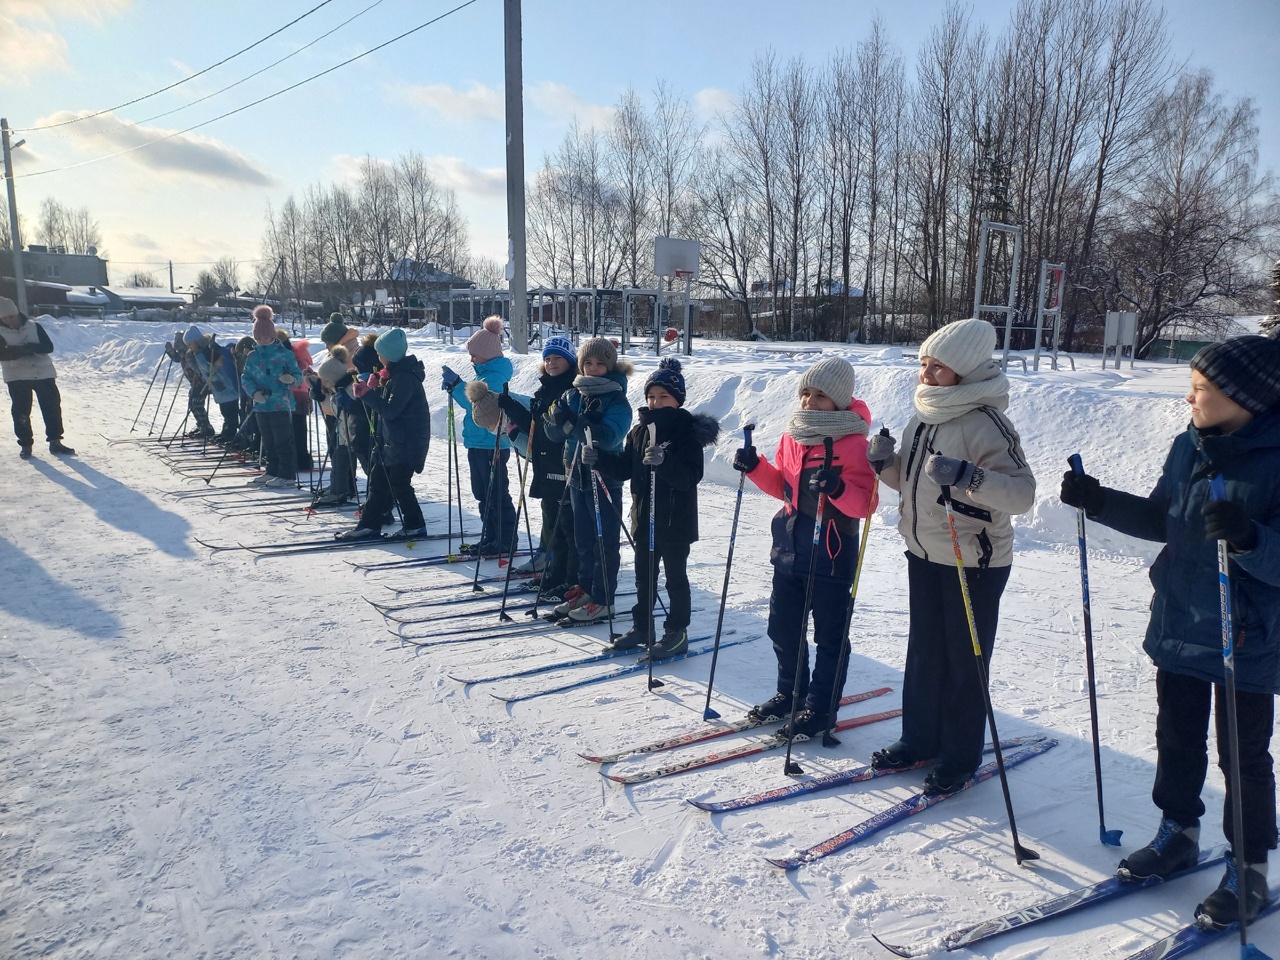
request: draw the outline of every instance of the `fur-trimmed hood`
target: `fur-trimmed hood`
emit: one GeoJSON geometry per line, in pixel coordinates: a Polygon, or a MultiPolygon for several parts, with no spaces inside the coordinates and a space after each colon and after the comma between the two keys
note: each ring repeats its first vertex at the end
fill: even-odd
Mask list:
{"type": "Polygon", "coordinates": [[[642,406],[637,409],[637,422],[630,431],[632,444],[636,449],[643,449],[644,445],[643,439],[649,423],[657,424],[660,437],[670,437],[674,431],[689,431],[702,449],[714,445],[719,437],[720,431],[719,422],[707,414],[691,412],[682,407],[652,409],[642,406]]]}

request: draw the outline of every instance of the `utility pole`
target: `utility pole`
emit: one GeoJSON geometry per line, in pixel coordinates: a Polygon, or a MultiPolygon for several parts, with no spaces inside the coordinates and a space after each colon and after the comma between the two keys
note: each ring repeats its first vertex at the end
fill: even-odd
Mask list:
{"type": "Polygon", "coordinates": [[[518,353],[527,355],[529,346],[526,256],[526,218],[522,62],[522,29],[521,0],[504,0],[506,152],[507,204],[509,232],[509,250],[508,277],[511,296],[510,329],[512,348],[518,353]]]}
{"type": "Polygon", "coordinates": [[[172,260],[168,260],[169,284],[169,289],[171,293],[175,293],[173,266],[172,260]]]}
{"type": "Polygon", "coordinates": [[[26,141],[20,141],[11,147],[10,138],[10,130],[6,119],[0,117],[0,145],[2,149],[8,204],[16,297],[16,301],[19,311],[25,315],[28,311],[25,290],[25,280],[22,261],[22,247],[20,239],[14,184],[14,177],[12,161],[12,149],[20,146],[26,141]]]}

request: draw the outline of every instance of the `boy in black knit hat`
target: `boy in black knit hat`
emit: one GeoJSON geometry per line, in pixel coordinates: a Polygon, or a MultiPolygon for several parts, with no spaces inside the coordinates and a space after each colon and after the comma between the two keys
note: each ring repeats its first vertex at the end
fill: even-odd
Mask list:
{"type": "Polygon", "coordinates": [[[1239,765],[1243,849],[1233,853],[1221,883],[1195,911],[1200,923],[1221,928],[1239,919],[1238,892],[1243,884],[1246,924],[1268,899],[1267,858],[1277,844],[1275,777],[1269,744],[1274,722],[1274,695],[1280,691],[1280,493],[1274,481],[1280,470],[1280,343],[1265,337],[1248,335],[1205,347],[1191,361],[1191,424],[1174,442],[1154,490],[1147,498],[1104,487],[1090,475],[1066,472],[1060,498],[1106,526],[1137,537],[1165,544],[1150,573],[1155,593],[1144,648],[1157,667],[1157,768],[1152,798],[1163,816],[1155,839],[1120,863],[1119,876],[1136,881],[1167,876],[1198,861],[1202,792],[1208,764],[1207,735],[1211,706],[1215,708],[1219,762],[1228,782],[1223,816],[1225,836],[1234,843],[1232,763],[1239,765]],[[1217,540],[1229,545],[1239,757],[1231,758],[1223,684],[1225,678],[1217,576],[1217,540]],[[1226,499],[1214,500],[1209,481],[1220,475],[1225,482],[1226,499]],[[1238,874],[1234,853],[1242,854],[1243,876],[1238,874]]]}
{"type": "Polygon", "coordinates": [[[719,430],[717,422],[705,414],[693,414],[683,409],[687,391],[679,360],[664,358],[645,384],[646,407],[638,408],[638,422],[628,433],[621,453],[600,452],[599,467],[606,476],[629,480],[632,494],[631,525],[635,548],[635,571],[638,599],[632,610],[632,627],[612,642],[615,650],[628,650],[650,645],[650,623],[656,596],[653,560],[661,560],[666,579],[669,605],[661,639],[654,637],[652,652],[654,659],[666,659],[688,651],[687,629],[691,618],[691,592],[686,568],[691,546],[698,538],[697,485],[703,477],[703,448],[715,443],[719,430]],[[651,559],[649,547],[651,471],[655,486],[654,535],[656,558],[651,559]]]}

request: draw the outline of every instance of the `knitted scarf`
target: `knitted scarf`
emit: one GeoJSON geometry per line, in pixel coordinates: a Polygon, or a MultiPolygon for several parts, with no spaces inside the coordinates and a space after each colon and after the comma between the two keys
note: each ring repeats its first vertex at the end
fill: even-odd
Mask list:
{"type": "Polygon", "coordinates": [[[614,380],[607,377],[595,377],[580,375],[574,380],[573,385],[584,397],[591,396],[598,396],[613,392],[623,392],[623,386],[614,380]]]}
{"type": "Polygon", "coordinates": [[[986,406],[1001,411],[1007,410],[1009,383],[997,360],[989,360],[957,385],[944,387],[921,384],[917,385],[914,396],[914,406],[918,418],[925,424],[937,424],[949,421],[971,411],[986,406]]]}
{"type": "Polygon", "coordinates": [[[802,409],[796,411],[786,429],[788,434],[798,443],[805,447],[821,444],[825,438],[839,439],[849,435],[867,435],[870,426],[860,415],[851,410],[832,411],[806,410],[802,409]]]}

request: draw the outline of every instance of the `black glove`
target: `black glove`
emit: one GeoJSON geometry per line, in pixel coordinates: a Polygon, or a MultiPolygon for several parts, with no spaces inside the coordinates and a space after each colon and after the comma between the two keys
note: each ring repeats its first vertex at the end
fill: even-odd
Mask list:
{"type": "Polygon", "coordinates": [[[735,453],[734,459],[732,464],[734,469],[744,473],[750,473],[759,465],[759,458],[754,445],[741,448],[735,453]]]}
{"type": "Polygon", "coordinates": [[[442,367],[442,379],[441,386],[444,391],[451,392],[462,382],[462,378],[447,365],[442,367]]]}
{"type": "Polygon", "coordinates": [[[562,400],[555,405],[552,412],[552,418],[554,423],[561,428],[566,435],[572,432],[572,427],[577,424],[578,416],[571,408],[568,403],[562,400]]]}
{"type": "Polygon", "coordinates": [[[1247,515],[1243,506],[1235,501],[1227,500],[1211,500],[1202,507],[1206,540],[1225,540],[1234,551],[1241,552],[1252,550],[1257,544],[1258,536],[1256,526],[1247,515]]]}
{"type": "Polygon", "coordinates": [[[1096,515],[1102,511],[1105,501],[1105,490],[1096,478],[1089,475],[1068,470],[1064,475],[1059,497],[1063,503],[1076,508],[1084,508],[1087,514],[1096,515]]]}
{"type": "Polygon", "coordinates": [[[809,480],[809,488],[813,493],[825,494],[829,497],[838,497],[845,490],[845,484],[841,476],[841,468],[825,468],[817,470],[809,480]]]}
{"type": "Polygon", "coordinates": [[[517,413],[527,412],[521,403],[509,394],[505,389],[499,396],[497,402],[499,407],[507,416],[509,420],[519,414],[517,413]]]}

